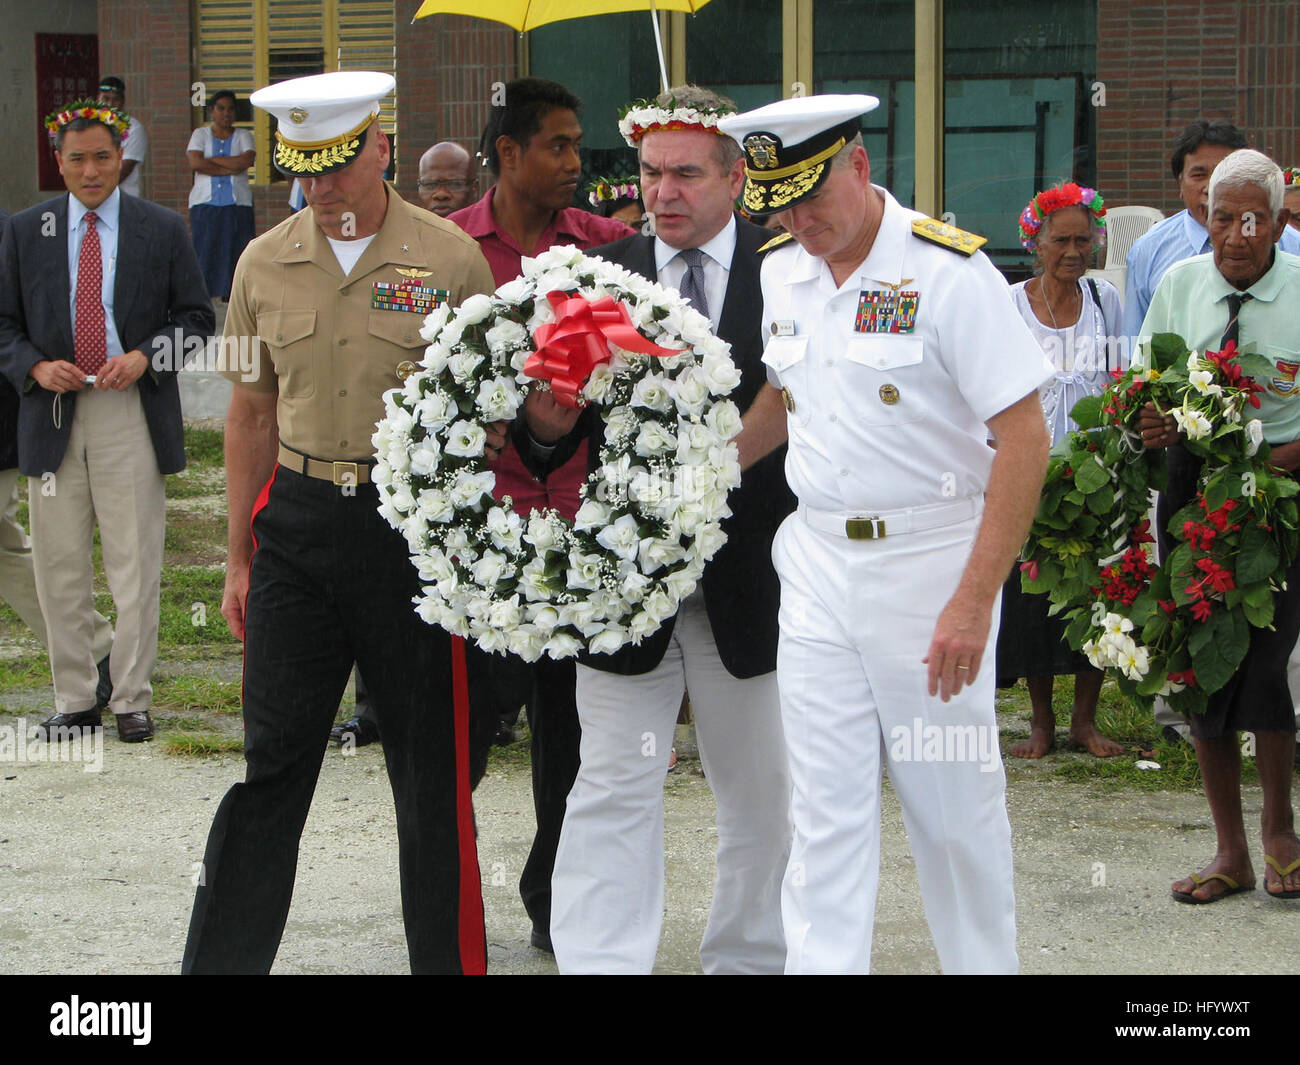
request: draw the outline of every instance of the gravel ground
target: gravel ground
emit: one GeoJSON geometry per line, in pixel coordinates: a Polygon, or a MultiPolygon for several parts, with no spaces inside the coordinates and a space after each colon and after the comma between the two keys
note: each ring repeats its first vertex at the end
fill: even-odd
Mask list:
{"type": "MultiPolygon", "coordinates": [[[[189,758],[166,754],[156,745],[122,746],[110,728],[105,735],[102,772],[85,772],[77,762],[2,762],[0,780],[0,973],[166,973],[179,971],[197,868],[215,805],[243,770],[239,757],[189,758]]],[[[1261,858],[1255,854],[1261,890],[1206,907],[1179,906],[1168,898],[1169,882],[1208,861],[1215,844],[1204,797],[1012,776],[1008,802],[1014,830],[1020,955],[1024,973],[1155,974],[1295,972],[1295,906],[1263,896],[1261,858]]],[[[297,889],[275,971],[285,973],[402,973],[407,967],[398,896],[393,811],[380,749],[369,746],[348,757],[329,751],[301,846],[297,889]]],[[[515,888],[533,828],[527,765],[510,758],[496,763],[476,794],[491,973],[552,973],[554,962],[527,944],[529,927],[515,888]]],[[[657,971],[698,973],[698,946],[710,902],[716,837],[711,796],[694,760],[684,759],[666,783],[668,875],[665,927],[657,971]]],[[[873,967],[884,974],[937,972],[899,809],[887,789],[880,892],[873,967]]],[[[1258,824],[1259,792],[1246,790],[1247,824],[1258,824]]]]}

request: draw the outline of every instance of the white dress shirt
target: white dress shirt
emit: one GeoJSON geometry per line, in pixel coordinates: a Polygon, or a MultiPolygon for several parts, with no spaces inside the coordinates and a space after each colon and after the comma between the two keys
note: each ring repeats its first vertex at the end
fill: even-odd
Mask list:
{"type": "MultiPolygon", "coordinates": [[[[708,302],[711,329],[716,333],[718,328],[729,277],[729,271],[736,245],[736,225],[734,214],[729,217],[726,225],[713,237],[698,249],[704,253],[702,261],[705,297],[708,302]]],[[[686,265],[679,255],[681,250],[668,245],[657,235],[654,241],[655,260],[658,282],[666,287],[680,291],[686,271],[686,265]]]]}

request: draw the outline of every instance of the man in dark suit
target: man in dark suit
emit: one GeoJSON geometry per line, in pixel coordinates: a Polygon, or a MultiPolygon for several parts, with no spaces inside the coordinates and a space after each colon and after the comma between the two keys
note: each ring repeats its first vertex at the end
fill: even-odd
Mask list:
{"type": "MultiPolygon", "coordinates": [[[[789,849],[789,784],[775,679],[779,585],[769,557],[774,532],[795,504],[782,474],[785,411],[761,364],[759,250],[773,234],[732,214],[744,178],[739,146],[716,132],[714,116],[730,102],[689,85],[671,90],[639,113],[651,115],[628,139],[639,147],[643,196],[657,235],[632,236],[591,251],[681,292],[729,343],[743,379],[732,398],[745,415],[738,446],[745,479],[728,500],[734,515],[723,524],[729,540],[706,567],[700,588],[683,602],[677,615],[642,643],[610,656],[586,655],[577,669],[577,703],[582,732],[580,770],[568,800],[553,879],[552,939],[562,972],[650,972],[661,931],[664,887],[662,788],[683,691],[690,693],[701,757],[718,805],[718,872],[713,905],[701,952],[705,972],[782,972],[785,954],[778,900],[789,849]],[[695,121],[683,129],[678,112],[685,107],[695,121]]],[[[550,397],[539,394],[528,410],[528,431],[542,447],[567,423],[550,397]]]]}
{"type": "MultiPolygon", "coordinates": [[[[19,616],[43,645],[47,644],[46,628],[36,588],[30,540],[25,529],[17,522],[18,496],[18,394],[7,380],[0,376],[0,596],[19,616]]],[[[93,616],[93,654],[97,664],[98,682],[96,693],[96,703],[106,704],[111,696],[108,656],[113,636],[111,622],[96,611],[93,616]]],[[[0,233],[9,214],[0,207],[0,233]]]]}
{"type": "Polygon", "coordinates": [[[160,578],[165,517],[164,475],[185,468],[177,372],[190,341],[199,342],[213,332],[215,318],[185,228],[176,214],[118,191],[126,116],[102,106],[85,118],[75,106],[56,115],[56,156],[69,193],[12,216],[0,241],[0,369],[19,394],[18,467],[32,480],[30,494],[36,585],[47,625],[56,713],[40,727],[49,738],[62,729],[100,728],[102,707],[95,696],[98,679],[92,648],[92,533],[96,521],[100,527],[104,566],[119,618],[109,665],[115,689],[111,701],[120,740],[135,743],[152,737],[150,676],[156,659],[160,578]]]}

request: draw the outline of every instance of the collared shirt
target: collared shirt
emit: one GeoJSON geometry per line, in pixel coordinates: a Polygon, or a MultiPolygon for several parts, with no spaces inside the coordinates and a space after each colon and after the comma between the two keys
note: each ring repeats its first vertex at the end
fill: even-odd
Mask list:
{"type": "MultiPolygon", "coordinates": [[[[731,214],[723,229],[699,248],[703,255],[702,264],[711,325],[715,334],[718,328],[736,244],[735,214],[731,214]]],[[[656,235],[654,242],[656,270],[660,284],[680,291],[686,272],[686,264],[680,256],[681,249],[672,248],[656,235]]]]}
{"type": "Polygon", "coordinates": [[[769,254],[762,266],[764,357],[772,383],[786,389],[789,428],[786,479],[802,503],[813,508],[858,514],[947,502],[985,492],[993,458],[986,421],[1038,389],[1054,371],[1013,305],[1006,282],[983,253],[967,257],[914,236],[911,222],[924,216],[903,208],[886,190],[875,187],[884,200],[884,215],[867,259],[838,287],[827,264],[792,243],[769,254]],[[914,328],[897,332],[869,332],[856,329],[861,293],[893,288],[917,295],[914,328]]]}
{"type": "MultiPolygon", "coordinates": [[[[101,299],[105,316],[107,357],[111,358],[124,353],[114,320],[114,290],[118,243],[121,195],[121,189],[114,189],[107,199],[95,209],[97,216],[96,230],[100,241],[102,266],[102,282],[101,299]]],[[[69,302],[72,325],[72,335],[76,337],[76,303],[78,284],[78,269],[81,246],[86,234],[88,223],[84,220],[88,210],[76,197],[69,193],[67,238],[70,291],[69,302]]]]}
{"type": "MultiPolygon", "coordinates": [[[[1154,225],[1134,243],[1127,257],[1125,300],[1123,324],[1124,336],[1135,337],[1141,334],[1141,325],[1160,281],[1171,266],[1178,262],[1211,251],[1208,231],[1185,209],[1154,225]]],[[[1279,243],[1282,249],[1292,253],[1300,253],[1300,233],[1287,227],[1279,243]]]]}
{"type": "Polygon", "coordinates": [[[636,231],[619,220],[603,217],[575,208],[566,208],[557,212],[551,223],[542,234],[535,248],[529,251],[522,250],[510,235],[498,227],[491,206],[496,190],[494,185],[479,201],[448,216],[448,220],[456,224],[478,241],[488,262],[497,286],[517,278],[522,272],[521,258],[539,254],[552,246],[573,244],[582,251],[629,236],[636,231]]]}
{"type": "Polygon", "coordinates": [[[1265,387],[1258,413],[1248,406],[1245,414],[1262,422],[1266,440],[1273,445],[1300,439],[1300,382],[1296,381],[1300,364],[1300,330],[1297,326],[1297,308],[1300,304],[1300,257],[1277,250],[1271,268],[1247,290],[1239,290],[1222,277],[1210,253],[1173,265],[1160,282],[1140,331],[1144,336],[1162,332],[1177,333],[1194,351],[1218,350],[1229,319],[1227,297],[1232,293],[1249,292],[1253,299],[1242,303],[1238,319],[1239,347],[1265,356],[1279,371],[1272,380],[1257,382],[1265,387]]]}
{"type": "Polygon", "coordinates": [[[132,116],[129,121],[128,135],[123,142],[123,161],[135,161],[136,165],[131,174],[121,182],[120,187],[124,193],[141,197],[141,177],[148,146],[148,138],[142,123],[136,118],[132,116]]]}
{"type": "Polygon", "coordinates": [[[374,307],[375,285],[409,281],[398,268],[428,271],[418,284],[446,292],[453,307],[473,294],[493,292],[492,276],[475,241],[433,214],[408,204],[388,185],[384,223],[347,276],[309,209],[294,215],[249,244],[236,267],[223,342],[224,374],[239,386],[262,392],[278,392],[277,415],[280,440],[295,450],[322,460],[348,461],[373,457],[371,437],[384,410],[383,392],[401,385],[396,369],[403,361],[419,362],[427,342],[421,337],[422,314],[374,307]]]}

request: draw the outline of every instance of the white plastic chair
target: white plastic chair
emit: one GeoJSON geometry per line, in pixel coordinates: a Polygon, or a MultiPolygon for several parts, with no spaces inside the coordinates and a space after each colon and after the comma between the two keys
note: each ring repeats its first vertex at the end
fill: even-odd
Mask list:
{"type": "MultiPolygon", "coordinates": [[[[1136,205],[1111,207],[1106,213],[1107,245],[1105,265],[1106,269],[1124,268],[1127,255],[1133,244],[1153,225],[1165,217],[1158,208],[1136,205]]],[[[1122,278],[1118,287],[1123,291],[1122,278]]]]}

